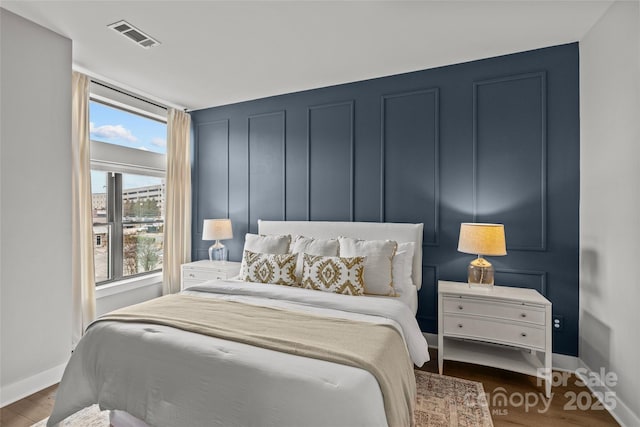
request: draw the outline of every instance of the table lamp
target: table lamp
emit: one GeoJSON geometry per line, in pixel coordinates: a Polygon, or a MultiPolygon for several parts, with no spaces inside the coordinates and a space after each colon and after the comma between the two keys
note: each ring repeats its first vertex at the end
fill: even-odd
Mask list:
{"type": "Polygon", "coordinates": [[[203,229],[202,240],[215,240],[215,243],[208,250],[210,261],[217,260],[225,261],[227,258],[227,251],[224,245],[219,241],[233,238],[231,219],[205,219],[204,222],[203,229]]]}
{"type": "Polygon", "coordinates": [[[470,287],[474,286],[483,288],[492,289],[494,282],[494,270],[492,265],[482,256],[503,256],[507,254],[506,249],[504,224],[477,223],[461,223],[459,238],[458,251],[460,252],[477,255],[477,259],[475,259],[469,264],[468,271],[468,282],[470,287]]]}

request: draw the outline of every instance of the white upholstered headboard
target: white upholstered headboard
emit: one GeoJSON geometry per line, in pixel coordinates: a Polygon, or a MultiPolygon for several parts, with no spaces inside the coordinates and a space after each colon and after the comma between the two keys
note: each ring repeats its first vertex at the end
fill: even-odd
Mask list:
{"type": "Polygon", "coordinates": [[[321,239],[336,238],[341,236],[367,240],[393,240],[400,243],[409,242],[415,242],[415,252],[413,262],[413,281],[419,290],[422,284],[422,256],[423,224],[359,222],[334,222],[312,221],[268,221],[258,220],[258,234],[279,234],[302,235],[321,239]]]}

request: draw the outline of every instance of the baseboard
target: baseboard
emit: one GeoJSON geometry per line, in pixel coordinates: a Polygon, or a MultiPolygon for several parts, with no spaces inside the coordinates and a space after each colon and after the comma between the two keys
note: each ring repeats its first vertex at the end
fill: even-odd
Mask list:
{"type": "Polygon", "coordinates": [[[600,378],[602,373],[591,370],[580,358],[579,360],[581,370],[576,371],[576,375],[584,382],[590,390],[609,412],[618,423],[623,427],[640,426],[640,416],[632,411],[620,398],[618,395],[605,384],[594,384],[593,380],[589,381],[590,378],[600,378]],[[615,403],[615,407],[611,408],[602,398],[607,396],[614,398],[615,403]]]}
{"type": "Polygon", "coordinates": [[[573,373],[583,382],[590,391],[602,404],[617,422],[622,426],[640,426],[640,417],[631,410],[620,398],[616,393],[604,384],[594,384],[593,378],[600,378],[601,373],[592,370],[578,357],[559,354],[554,353],[552,360],[553,370],[567,371],[573,373]],[[606,396],[611,397],[615,400],[615,407],[611,408],[606,402],[601,399],[606,396]]]}
{"type": "Polygon", "coordinates": [[[429,333],[425,332],[421,332],[427,341],[429,348],[433,348],[437,349],[438,347],[438,335],[436,334],[429,333]]]}
{"type": "Polygon", "coordinates": [[[575,372],[580,366],[580,360],[578,357],[561,354],[553,353],[552,356],[552,366],[554,370],[570,372],[575,372]]]}
{"type": "Polygon", "coordinates": [[[61,380],[65,368],[67,364],[66,362],[57,366],[44,371],[37,374],[2,387],[0,394],[0,407],[6,406],[57,383],[61,380]]]}

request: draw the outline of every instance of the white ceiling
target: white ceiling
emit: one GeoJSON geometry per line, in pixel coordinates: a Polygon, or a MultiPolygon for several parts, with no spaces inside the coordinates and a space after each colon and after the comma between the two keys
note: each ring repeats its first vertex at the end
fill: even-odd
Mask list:
{"type": "Polygon", "coordinates": [[[578,0],[564,1],[537,0],[469,1],[127,1],[1,1],[1,6],[73,40],[73,61],[77,68],[170,104],[197,109],[308,89],[401,73],[570,42],[579,41],[610,5],[611,1],[578,0]],[[145,50],[106,26],[123,18],[161,42],[160,46],[145,50]]]}

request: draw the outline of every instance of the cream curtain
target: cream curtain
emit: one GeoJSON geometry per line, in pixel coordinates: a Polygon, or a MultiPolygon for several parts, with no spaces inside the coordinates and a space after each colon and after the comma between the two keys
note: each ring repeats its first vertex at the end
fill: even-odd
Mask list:
{"type": "Polygon", "coordinates": [[[168,112],[167,143],[166,199],[165,212],[164,243],[163,272],[163,294],[177,293],[180,289],[180,265],[190,261],[191,256],[191,180],[190,157],[190,115],[182,111],[170,108],[168,112]]]}
{"type": "Polygon", "coordinates": [[[89,323],[95,318],[95,283],[93,245],[92,200],[90,172],[89,106],[89,78],[81,73],[73,72],[72,77],[72,216],[72,322],[72,344],[74,349],[89,323]]]}

